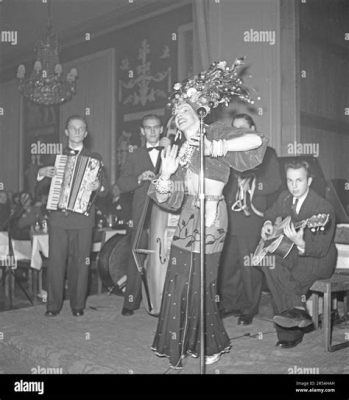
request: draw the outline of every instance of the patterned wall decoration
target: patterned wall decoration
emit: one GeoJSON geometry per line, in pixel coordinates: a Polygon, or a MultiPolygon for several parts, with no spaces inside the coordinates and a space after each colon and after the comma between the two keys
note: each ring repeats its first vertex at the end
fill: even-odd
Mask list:
{"type": "MultiPolygon", "coordinates": [[[[140,105],[144,106],[156,102],[157,99],[161,100],[166,99],[171,83],[171,67],[169,67],[164,71],[159,71],[152,74],[153,67],[152,62],[147,59],[151,52],[150,45],[146,39],[142,41],[142,42],[138,51],[138,55],[137,59],[140,63],[135,68],[131,66],[128,58],[124,58],[121,63],[120,70],[125,71],[129,79],[119,81],[119,102],[125,105],[130,104],[134,106],[140,105]]],[[[162,54],[158,57],[161,59],[166,59],[170,57],[170,50],[168,45],[163,45],[162,54]]]]}
{"type": "Polygon", "coordinates": [[[158,16],[123,30],[119,38],[120,45],[117,49],[118,58],[117,65],[117,90],[116,94],[117,104],[117,154],[118,174],[130,150],[143,144],[140,132],[140,121],[145,114],[152,113],[160,116],[165,125],[169,116],[169,112],[166,108],[168,94],[171,89],[173,82],[177,79],[179,26],[191,23],[191,7],[186,7],[160,16],[158,16]]]}
{"type": "Polygon", "coordinates": [[[138,45],[136,60],[132,62],[129,56],[125,56],[120,63],[119,70],[120,78],[118,84],[118,99],[119,105],[123,111],[122,116],[122,124],[123,128],[118,138],[117,159],[119,167],[122,167],[126,159],[128,152],[134,148],[143,144],[141,136],[139,134],[139,126],[142,116],[148,113],[154,113],[164,118],[165,112],[164,107],[167,101],[168,92],[170,91],[172,82],[171,50],[169,44],[163,43],[161,47],[151,45],[147,39],[143,39],[138,45]]]}

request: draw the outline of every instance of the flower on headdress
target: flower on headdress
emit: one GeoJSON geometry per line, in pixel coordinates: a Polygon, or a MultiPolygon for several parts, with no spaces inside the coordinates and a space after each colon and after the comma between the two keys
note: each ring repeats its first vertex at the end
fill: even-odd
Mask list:
{"type": "Polygon", "coordinates": [[[188,89],[187,92],[188,97],[190,97],[197,93],[197,90],[194,88],[192,87],[188,89]]]}
{"type": "Polygon", "coordinates": [[[173,89],[175,90],[179,90],[181,87],[182,86],[180,82],[179,84],[178,82],[174,84],[173,89]]]}
{"type": "Polygon", "coordinates": [[[224,68],[222,69],[226,68],[227,62],[225,61],[220,61],[217,65],[218,68],[224,68]]]}

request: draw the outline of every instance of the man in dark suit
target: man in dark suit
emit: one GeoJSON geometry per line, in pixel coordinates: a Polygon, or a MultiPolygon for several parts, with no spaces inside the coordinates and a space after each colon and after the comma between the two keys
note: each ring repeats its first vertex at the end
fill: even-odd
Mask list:
{"type": "MultiPolygon", "coordinates": [[[[131,243],[134,242],[138,224],[143,210],[150,182],[154,177],[159,167],[161,147],[165,147],[170,144],[170,140],[166,138],[159,139],[163,131],[163,127],[160,118],[155,115],[145,115],[142,120],[140,131],[146,142],[144,147],[141,147],[129,153],[124,167],[116,184],[120,189],[121,193],[134,192],[133,198],[132,211],[133,228],[132,230],[131,243]]],[[[122,312],[122,315],[129,316],[133,314],[135,310],[140,307],[141,297],[141,276],[137,267],[131,250],[130,254],[127,272],[127,284],[122,312]]],[[[147,239],[145,235],[142,235],[140,244],[143,248],[147,248],[147,239]]]]}
{"type": "MultiPolygon", "coordinates": [[[[49,250],[48,273],[48,295],[46,316],[51,317],[56,316],[61,310],[63,302],[65,274],[67,270],[69,299],[73,315],[78,316],[83,315],[86,301],[92,239],[92,230],[95,223],[95,209],[93,205],[88,215],[59,210],[49,212],[49,250]]],[[[62,154],[89,156],[101,160],[101,156],[96,153],[92,153],[84,147],[83,142],[88,133],[85,118],[74,114],[67,119],[65,133],[68,139],[68,146],[62,154]]],[[[50,184],[50,179],[56,175],[56,169],[53,165],[53,159],[50,166],[43,167],[38,171],[39,188],[40,192],[43,186],[50,184]]],[[[103,173],[101,180],[97,179],[89,184],[89,190],[97,191],[100,196],[106,194],[106,179],[103,173]]]]}
{"type": "Polygon", "coordinates": [[[305,308],[306,295],[309,289],[316,280],[329,278],[335,270],[337,251],[334,243],[335,221],[335,214],[331,205],[310,188],[312,180],[309,169],[309,164],[305,161],[295,161],[285,165],[288,191],[283,191],[273,206],[265,212],[265,221],[261,233],[263,239],[267,239],[269,235],[273,233],[274,227],[272,222],[277,218],[291,216],[292,222],[284,228],[284,233],[294,244],[292,250],[285,258],[275,255],[275,268],[264,266],[262,268],[272,296],[275,314],[274,319],[279,340],[277,345],[286,348],[294,347],[303,340],[304,328],[311,327],[312,321],[305,308]],[[320,213],[329,214],[329,221],[324,231],[313,232],[309,229],[302,228],[297,231],[292,223],[301,221],[320,213]]]}
{"type": "MultiPolygon", "coordinates": [[[[232,314],[238,316],[238,324],[247,325],[252,323],[253,317],[257,314],[261,295],[263,274],[260,269],[251,265],[252,256],[260,239],[260,231],[264,221],[263,214],[267,207],[267,199],[269,195],[277,191],[281,183],[278,160],[274,148],[267,147],[263,162],[255,170],[242,174],[232,171],[227,185],[224,192],[228,208],[229,223],[228,232],[225,242],[220,264],[218,286],[221,304],[220,306],[223,317],[232,314]]],[[[233,120],[232,125],[237,128],[246,128],[255,130],[255,124],[252,118],[247,114],[237,114],[233,120]]]]}

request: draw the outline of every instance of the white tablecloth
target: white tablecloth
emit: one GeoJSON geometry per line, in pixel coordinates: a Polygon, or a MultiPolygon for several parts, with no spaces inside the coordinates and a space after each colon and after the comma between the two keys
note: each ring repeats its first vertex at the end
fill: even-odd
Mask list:
{"type": "Polygon", "coordinates": [[[338,253],[336,268],[337,269],[348,269],[349,272],[349,245],[347,244],[342,244],[336,243],[336,246],[338,253]]]}
{"type": "MultiPolygon", "coordinates": [[[[12,240],[12,244],[15,258],[17,260],[31,260],[31,242],[26,240],[12,240]]],[[[4,261],[5,257],[7,257],[9,253],[8,232],[0,232],[0,258],[4,261]]]]}
{"type": "Polygon", "coordinates": [[[31,262],[31,267],[35,269],[40,270],[42,266],[42,258],[40,252],[43,256],[47,258],[48,257],[49,249],[48,238],[48,234],[36,234],[38,235],[33,235],[32,245],[31,262]]]}
{"type": "MultiPolygon", "coordinates": [[[[42,269],[42,258],[40,252],[44,257],[48,258],[49,254],[49,245],[48,234],[34,234],[33,236],[31,254],[31,267],[38,270],[42,269]]],[[[121,230],[105,229],[105,242],[109,240],[112,237],[117,234],[126,234],[126,230],[121,230]]],[[[99,252],[101,248],[101,242],[94,242],[92,246],[92,252],[99,252]]]]}

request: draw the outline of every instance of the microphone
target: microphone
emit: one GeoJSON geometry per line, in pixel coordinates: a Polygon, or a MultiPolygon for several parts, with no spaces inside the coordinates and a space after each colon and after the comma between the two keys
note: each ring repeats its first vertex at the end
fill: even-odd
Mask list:
{"type": "Polygon", "coordinates": [[[205,107],[200,107],[201,108],[198,108],[197,113],[201,119],[202,118],[203,118],[207,116],[209,109],[205,107]]]}
{"type": "Polygon", "coordinates": [[[195,112],[197,112],[200,118],[202,118],[206,117],[207,113],[208,115],[208,111],[205,107],[201,107],[195,112]]]}

